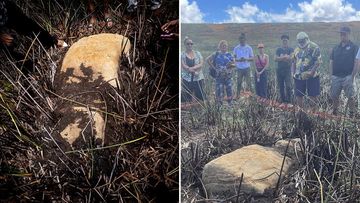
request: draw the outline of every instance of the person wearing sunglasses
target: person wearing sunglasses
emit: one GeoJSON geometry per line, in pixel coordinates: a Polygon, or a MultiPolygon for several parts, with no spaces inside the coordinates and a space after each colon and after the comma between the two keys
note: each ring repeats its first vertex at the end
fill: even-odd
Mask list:
{"type": "MultiPolygon", "coordinates": [[[[308,35],[304,32],[299,32],[296,37],[298,44],[294,51],[292,59],[292,64],[291,69],[294,80],[295,88],[295,101],[298,106],[303,107],[303,96],[309,96],[311,101],[316,102],[317,98],[320,94],[320,80],[318,71],[317,71],[322,62],[320,50],[319,46],[315,43],[310,40],[308,35]]],[[[314,104],[310,106],[315,106],[314,104]]]]}
{"type": "Polygon", "coordinates": [[[218,105],[222,105],[222,101],[224,97],[223,93],[225,88],[227,96],[227,101],[230,107],[231,105],[232,107],[233,92],[232,94],[232,71],[235,66],[234,61],[235,63],[234,58],[232,54],[228,52],[228,42],[225,40],[221,40],[218,45],[218,50],[210,55],[206,60],[209,65],[211,68],[216,70],[216,73],[215,78],[216,84],[215,91],[216,101],[218,105]]]}
{"type": "Polygon", "coordinates": [[[181,55],[181,65],[182,69],[181,73],[182,81],[182,91],[181,102],[189,102],[193,101],[193,93],[197,101],[204,101],[205,97],[203,89],[204,81],[204,75],[202,70],[203,64],[203,58],[200,52],[193,50],[193,41],[189,37],[185,37],[184,42],[185,47],[185,51],[181,55]]]}

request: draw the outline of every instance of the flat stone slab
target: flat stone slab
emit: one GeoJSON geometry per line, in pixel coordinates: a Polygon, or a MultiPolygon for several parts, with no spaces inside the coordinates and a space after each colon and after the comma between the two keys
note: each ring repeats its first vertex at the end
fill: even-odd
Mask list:
{"type": "MultiPolygon", "coordinates": [[[[259,145],[249,145],[251,146],[246,146],[211,161],[205,165],[202,176],[203,182],[210,196],[217,195],[233,196],[237,194],[239,184],[241,175],[243,172],[243,180],[241,190],[243,192],[255,194],[264,194],[265,190],[275,188],[278,180],[281,166],[282,166],[283,156],[273,148],[264,147],[259,145]]],[[[286,174],[290,168],[291,162],[291,158],[286,158],[284,165],[282,174],[286,174]]]]}
{"type": "Polygon", "coordinates": [[[119,62],[123,54],[128,55],[131,47],[131,44],[129,39],[121,35],[115,34],[103,33],[82,38],[71,46],[64,57],[60,72],[60,74],[65,73],[67,77],[65,83],[81,83],[81,78],[88,77],[92,77],[88,80],[93,81],[97,79],[101,79],[108,82],[113,86],[117,85],[115,80],[118,79],[119,62]]]}

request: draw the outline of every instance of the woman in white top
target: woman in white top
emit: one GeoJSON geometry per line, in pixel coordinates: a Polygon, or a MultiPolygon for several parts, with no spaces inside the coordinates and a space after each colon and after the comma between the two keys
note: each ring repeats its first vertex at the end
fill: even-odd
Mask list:
{"type": "Polygon", "coordinates": [[[196,100],[202,101],[206,98],[203,91],[204,79],[204,75],[202,70],[203,62],[203,58],[200,52],[193,50],[193,41],[189,37],[185,37],[184,42],[185,47],[185,51],[181,55],[181,69],[182,87],[182,91],[181,102],[191,102],[193,99],[193,93],[196,100]]]}

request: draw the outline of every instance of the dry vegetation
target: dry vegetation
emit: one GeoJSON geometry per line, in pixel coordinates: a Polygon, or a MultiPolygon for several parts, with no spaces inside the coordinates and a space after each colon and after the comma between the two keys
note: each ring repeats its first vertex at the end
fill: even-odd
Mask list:
{"type": "Polygon", "coordinates": [[[359,152],[359,120],[349,120],[345,119],[337,120],[325,119],[312,115],[307,115],[302,112],[288,111],[258,104],[255,98],[247,98],[236,102],[233,108],[225,107],[216,108],[212,102],[187,110],[182,110],[182,147],[181,154],[182,164],[181,168],[182,198],[183,202],[230,202],[285,202],[355,202],[359,199],[360,168],[357,161],[360,157],[359,152]],[[279,139],[301,137],[301,148],[296,152],[294,169],[285,178],[281,179],[278,186],[273,190],[269,191],[263,196],[255,196],[241,192],[241,186],[237,197],[218,197],[210,199],[201,179],[203,166],[208,162],[222,155],[233,151],[244,146],[254,144],[260,144],[264,146],[273,146],[279,139]]]}
{"type": "MultiPolygon", "coordinates": [[[[182,186],[181,195],[183,202],[247,202],[309,202],[359,202],[360,168],[357,162],[360,157],[359,151],[360,122],[359,118],[353,119],[347,118],[346,99],[342,97],[341,115],[345,117],[335,119],[330,116],[322,116],[291,111],[287,111],[258,103],[254,97],[244,98],[235,102],[232,108],[225,106],[218,108],[214,105],[214,80],[209,76],[205,80],[205,92],[210,100],[203,104],[182,110],[181,125],[182,144],[181,155],[182,162],[181,171],[181,182],[182,186]],[[301,150],[297,151],[294,169],[285,178],[281,179],[277,187],[263,196],[257,197],[241,192],[241,186],[237,197],[215,197],[216,199],[210,200],[201,180],[203,166],[213,159],[247,145],[254,144],[260,144],[266,146],[273,146],[278,139],[301,137],[301,150]]],[[[279,36],[287,32],[290,36],[290,44],[294,47],[296,42],[294,39],[297,32],[302,31],[309,33],[310,39],[319,44],[324,62],[320,69],[321,79],[321,94],[318,102],[308,101],[308,106],[315,107],[325,115],[332,109],[329,99],[330,80],[328,72],[329,50],[340,40],[336,32],[343,23],[279,23],[277,24],[226,24],[218,25],[196,24],[182,24],[182,35],[191,37],[195,44],[194,48],[202,53],[205,58],[215,50],[219,40],[224,39],[229,41],[231,51],[234,46],[238,44],[237,40],[240,32],[246,32],[248,43],[254,47],[257,43],[262,42],[266,45],[265,51],[270,57],[270,68],[268,76],[268,94],[273,101],[279,98],[277,88],[275,70],[276,65],[273,58],[276,47],[280,46],[279,36]]],[[[356,22],[348,22],[354,31],[351,36],[355,44],[359,42],[358,30],[360,24],[356,22]]],[[[233,77],[233,90],[235,90],[236,78],[233,77]]],[[[358,86],[360,79],[356,79],[358,86]]],[[[207,71],[205,66],[205,76],[207,71]]]]}
{"type": "MultiPolygon", "coordinates": [[[[117,88],[94,87],[94,91],[101,95],[107,107],[107,119],[106,144],[104,148],[96,148],[96,144],[91,135],[86,138],[86,145],[69,152],[58,139],[54,130],[59,119],[64,116],[56,112],[57,106],[69,99],[57,96],[54,81],[58,68],[66,51],[57,49],[44,50],[38,41],[22,36],[17,36],[18,42],[16,49],[26,54],[36,62],[34,69],[30,74],[24,75],[21,71],[21,63],[16,63],[2,52],[0,58],[0,202],[51,202],[176,202],[178,197],[178,101],[177,91],[178,41],[164,41],[160,39],[160,26],[169,20],[178,19],[178,1],[164,1],[162,8],[154,12],[145,7],[146,0],[139,4],[138,12],[127,14],[125,1],[114,0],[110,5],[115,25],[108,30],[101,21],[95,28],[92,34],[105,32],[118,33],[129,37],[134,48],[129,58],[123,58],[120,67],[120,83],[117,88]]],[[[30,16],[51,33],[71,44],[80,38],[91,34],[87,29],[87,16],[84,1],[57,0],[53,1],[26,1],[18,0],[17,3],[28,16],[30,16]]],[[[87,94],[80,88],[74,95],[87,94]]]]}

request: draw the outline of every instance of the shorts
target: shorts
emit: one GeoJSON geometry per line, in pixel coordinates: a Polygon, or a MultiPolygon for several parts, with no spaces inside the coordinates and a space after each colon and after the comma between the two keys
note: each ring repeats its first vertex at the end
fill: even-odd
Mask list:
{"type": "Polygon", "coordinates": [[[295,96],[301,97],[306,95],[314,97],[320,95],[320,80],[319,76],[315,76],[317,77],[308,78],[310,79],[304,80],[294,79],[295,83],[295,96]]]}
{"type": "Polygon", "coordinates": [[[348,98],[354,97],[356,92],[355,91],[355,85],[353,81],[352,80],[352,75],[349,75],[344,77],[340,77],[332,75],[331,78],[331,84],[330,93],[331,99],[337,99],[340,95],[342,90],[344,90],[345,96],[348,98]]]}

